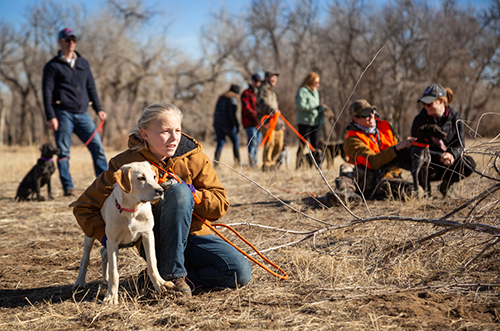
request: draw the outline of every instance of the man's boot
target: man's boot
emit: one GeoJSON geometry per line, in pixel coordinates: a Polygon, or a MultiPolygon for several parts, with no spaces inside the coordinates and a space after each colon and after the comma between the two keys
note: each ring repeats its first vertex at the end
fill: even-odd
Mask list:
{"type": "Polygon", "coordinates": [[[221,153],[216,151],[216,152],[214,157],[213,168],[217,168],[219,164],[218,161],[219,163],[220,155],[221,153]]]}
{"type": "Polygon", "coordinates": [[[234,155],[234,165],[235,163],[234,167],[236,168],[240,166],[241,164],[240,160],[240,156],[238,155],[234,155]]]}
{"type": "Polygon", "coordinates": [[[340,204],[340,200],[346,204],[349,202],[361,201],[362,199],[360,195],[356,193],[356,187],[353,179],[347,176],[342,173],[342,175],[335,179],[336,189],[334,195],[332,192],[328,192],[326,196],[326,201],[332,206],[336,206],[334,205],[340,204]],[[335,195],[335,193],[338,197],[338,200],[335,195]]]}

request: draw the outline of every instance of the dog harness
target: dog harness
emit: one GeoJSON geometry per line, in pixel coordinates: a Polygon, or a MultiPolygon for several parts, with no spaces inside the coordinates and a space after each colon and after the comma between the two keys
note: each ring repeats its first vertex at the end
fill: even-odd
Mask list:
{"type": "Polygon", "coordinates": [[[422,143],[415,141],[411,143],[413,144],[411,145],[418,147],[427,148],[431,145],[422,143]]]}

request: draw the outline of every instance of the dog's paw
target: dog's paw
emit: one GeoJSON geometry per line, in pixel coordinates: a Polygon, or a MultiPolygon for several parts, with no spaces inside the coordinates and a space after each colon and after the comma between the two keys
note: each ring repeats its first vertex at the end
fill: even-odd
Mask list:
{"type": "Polygon", "coordinates": [[[171,281],[165,281],[163,284],[163,288],[165,288],[169,290],[171,290],[175,288],[175,284],[171,281]]]}
{"type": "Polygon", "coordinates": [[[86,283],[85,282],[81,283],[80,282],[76,282],[72,287],[73,290],[84,289],[86,285],[86,283]]]}
{"type": "Polygon", "coordinates": [[[157,292],[164,292],[164,291],[173,289],[175,287],[174,283],[170,281],[166,281],[161,278],[154,280],[152,278],[152,282],[153,286],[157,292]]]}
{"type": "Polygon", "coordinates": [[[118,296],[119,295],[115,294],[108,293],[103,300],[103,303],[107,305],[117,305],[118,303],[118,296]]]}
{"type": "Polygon", "coordinates": [[[46,198],[42,196],[39,196],[38,199],[38,201],[46,201],[46,198]]]}

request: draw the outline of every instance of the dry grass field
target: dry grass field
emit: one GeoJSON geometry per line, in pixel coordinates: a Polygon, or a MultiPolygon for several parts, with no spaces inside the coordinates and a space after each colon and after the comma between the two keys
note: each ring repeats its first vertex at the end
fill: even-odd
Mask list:
{"type": "MultiPolygon", "coordinates": [[[[92,253],[87,289],[74,292],[72,286],[77,276],[82,250],[83,236],[68,206],[74,199],[63,196],[57,173],[53,176],[53,202],[17,202],[13,200],[18,184],[38,158],[38,146],[20,148],[6,147],[0,149],[0,330],[148,330],[171,329],[210,330],[500,330],[500,262],[497,244],[499,233],[498,191],[486,195],[461,209],[457,209],[495,184],[498,176],[488,155],[474,154],[481,171],[494,178],[488,179],[475,174],[455,187],[451,197],[441,198],[434,185],[432,197],[426,200],[389,201],[371,201],[349,206],[349,211],[341,206],[330,207],[320,203],[329,188],[316,170],[294,170],[293,155],[289,169],[282,167],[275,174],[265,173],[245,167],[238,169],[243,175],[221,165],[217,170],[231,204],[230,212],[220,221],[233,226],[260,250],[272,249],[263,253],[290,275],[289,280],[280,280],[253,263],[253,277],[247,287],[236,290],[196,292],[188,299],[168,294],[162,296],[136,289],[134,284],[145,263],[133,249],[120,250],[120,305],[114,306],[102,305],[107,286],[100,280],[100,256],[97,242],[92,253]],[[455,210],[445,221],[440,218],[455,210]]],[[[89,152],[74,147],[70,166],[78,195],[94,180],[89,152]]],[[[341,160],[337,159],[334,169],[322,169],[326,180],[333,186],[341,160]]],[[[232,166],[230,147],[225,146],[222,161],[232,166]]],[[[234,235],[222,232],[250,252],[234,235]]],[[[213,147],[207,146],[207,155],[213,156],[213,147]]],[[[107,151],[108,158],[115,152],[107,151]]]]}

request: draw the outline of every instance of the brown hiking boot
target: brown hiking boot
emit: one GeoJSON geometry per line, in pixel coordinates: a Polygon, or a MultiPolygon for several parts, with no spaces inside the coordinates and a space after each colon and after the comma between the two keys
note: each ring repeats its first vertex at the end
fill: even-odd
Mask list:
{"type": "Polygon", "coordinates": [[[191,288],[189,286],[186,281],[186,277],[178,277],[180,278],[169,279],[174,283],[175,287],[173,289],[174,292],[177,292],[184,296],[188,297],[192,296],[191,288]]]}

